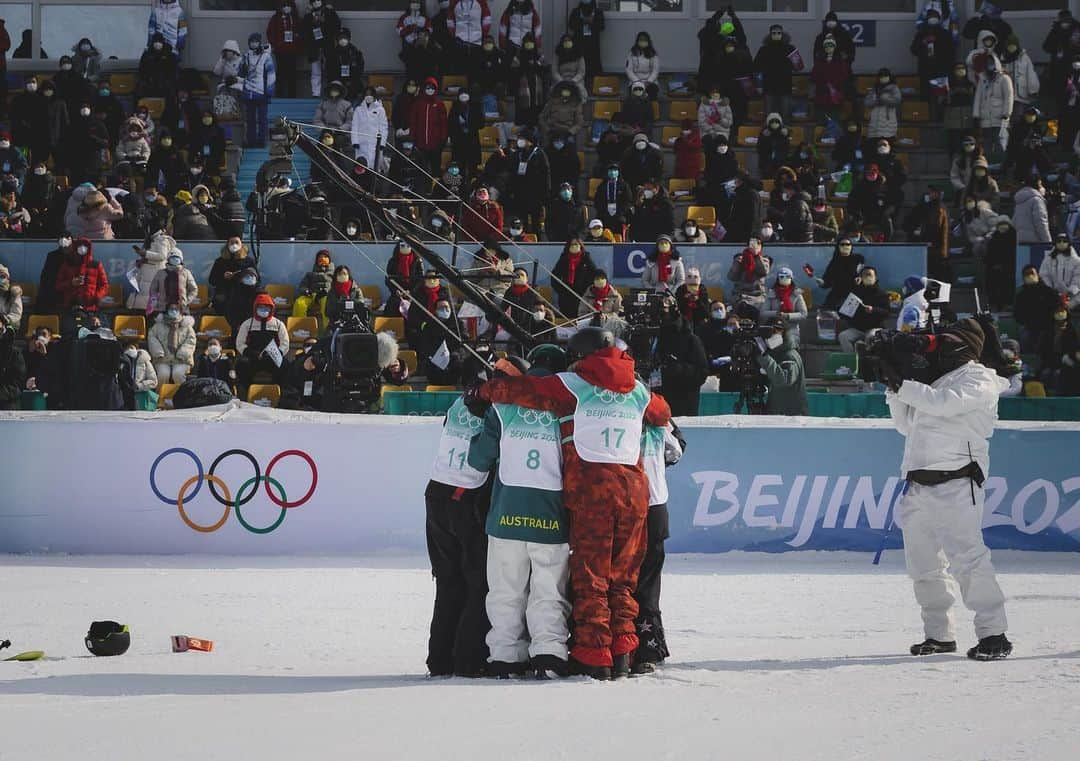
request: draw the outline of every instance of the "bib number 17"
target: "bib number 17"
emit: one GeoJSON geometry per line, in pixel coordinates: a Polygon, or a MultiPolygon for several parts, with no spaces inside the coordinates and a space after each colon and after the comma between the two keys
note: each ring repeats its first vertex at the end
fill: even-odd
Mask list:
{"type": "Polygon", "coordinates": [[[626,429],[620,428],[604,428],[601,432],[605,448],[612,449],[619,449],[626,433],[626,429]],[[614,445],[612,442],[614,439],[614,445]]]}

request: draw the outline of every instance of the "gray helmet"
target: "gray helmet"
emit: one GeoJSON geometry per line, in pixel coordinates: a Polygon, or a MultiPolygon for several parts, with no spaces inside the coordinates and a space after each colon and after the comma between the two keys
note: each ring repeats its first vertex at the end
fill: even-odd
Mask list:
{"type": "Polygon", "coordinates": [[[536,346],[528,353],[527,358],[531,364],[533,370],[542,369],[554,374],[565,371],[568,365],[567,352],[557,345],[548,343],[536,346]]]}
{"type": "Polygon", "coordinates": [[[568,346],[568,350],[571,360],[583,358],[605,348],[612,348],[615,344],[615,336],[611,331],[596,326],[588,326],[581,329],[571,337],[568,346]]]}

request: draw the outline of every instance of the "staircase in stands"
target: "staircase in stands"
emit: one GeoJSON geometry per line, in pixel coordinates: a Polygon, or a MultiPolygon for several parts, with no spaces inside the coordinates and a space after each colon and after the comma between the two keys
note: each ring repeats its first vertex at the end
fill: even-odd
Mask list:
{"type": "MultiPolygon", "coordinates": [[[[271,126],[278,118],[283,116],[291,120],[310,124],[319,101],[312,98],[287,99],[281,98],[272,100],[268,110],[271,126]]],[[[237,181],[238,191],[245,202],[250,192],[254,189],[256,176],[260,167],[270,158],[268,148],[245,148],[238,172],[237,181]]],[[[293,155],[294,166],[296,171],[292,178],[294,188],[310,179],[310,159],[300,151],[295,151],[293,155]]]]}

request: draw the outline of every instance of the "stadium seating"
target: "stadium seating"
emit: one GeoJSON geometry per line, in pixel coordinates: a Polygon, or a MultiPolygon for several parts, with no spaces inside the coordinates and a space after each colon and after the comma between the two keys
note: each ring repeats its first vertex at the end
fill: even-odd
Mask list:
{"type": "Polygon", "coordinates": [[[376,333],[385,331],[391,333],[399,342],[404,340],[405,336],[405,323],[403,318],[399,317],[377,316],[374,321],[374,330],[376,333]]]}
{"type": "Polygon", "coordinates": [[[197,338],[204,340],[208,340],[212,338],[216,338],[223,341],[232,338],[232,330],[230,325],[224,316],[214,315],[203,315],[200,320],[197,332],[197,338]]]}
{"type": "Polygon", "coordinates": [[[147,328],[145,316],[139,315],[123,315],[117,314],[114,320],[113,327],[113,331],[117,338],[121,340],[137,339],[139,341],[145,340],[147,328]]]}
{"type": "Polygon", "coordinates": [[[197,284],[197,296],[188,302],[188,308],[189,312],[198,312],[207,308],[209,304],[209,290],[207,284],[197,284]]]}
{"type": "Polygon", "coordinates": [[[416,373],[418,366],[418,358],[415,350],[405,349],[400,349],[398,352],[398,359],[405,364],[411,376],[416,373]]]}
{"type": "Polygon", "coordinates": [[[373,311],[379,309],[382,305],[381,288],[377,285],[369,284],[367,285],[360,285],[359,287],[368,308],[373,311]]]}
{"type": "Polygon", "coordinates": [[[181,384],[166,384],[161,384],[157,387],[158,399],[158,409],[173,409],[173,398],[181,384]]]}
{"type": "Polygon", "coordinates": [[[54,336],[58,335],[60,330],[60,319],[58,315],[35,315],[28,316],[26,330],[25,334],[27,338],[32,337],[36,329],[43,326],[48,328],[54,336]]]}
{"type": "Polygon", "coordinates": [[[858,377],[859,365],[857,353],[833,352],[828,355],[825,370],[821,377],[830,380],[851,380],[858,377]]]}
{"type": "Polygon", "coordinates": [[[279,315],[287,314],[291,309],[295,299],[296,290],[294,286],[286,284],[266,284],[266,292],[274,301],[276,312],[279,315]]]}
{"type": "Polygon", "coordinates": [[[716,226],[716,215],[715,208],[711,206],[696,206],[692,205],[687,209],[686,218],[695,219],[700,227],[708,230],[716,226]]]}
{"type": "Polygon", "coordinates": [[[260,406],[277,408],[279,406],[281,395],[281,387],[275,384],[253,384],[249,388],[246,401],[260,406]]]}
{"type": "Polygon", "coordinates": [[[118,283],[111,283],[107,293],[98,303],[99,309],[106,311],[115,311],[121,309],[124,305],[122,286],[118,283]]]}
{"type": "Polygon", "coordinates": [[[286,321],[286,325],[290,341],[290,345],[301,346],[309,339],[316,339],[319,333],[318,318],[308,316],[300,317],[289,316],[286,321]]]}

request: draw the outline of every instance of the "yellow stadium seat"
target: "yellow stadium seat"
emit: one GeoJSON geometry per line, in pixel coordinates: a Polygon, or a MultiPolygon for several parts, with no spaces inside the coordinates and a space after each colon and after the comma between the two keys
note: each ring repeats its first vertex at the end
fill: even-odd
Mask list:
{"type": "Polygon", "coordinates": [[[405,334],[405,323],[403,318],[397,317],[377,316],[374,322],[374,331],[377,333],[384,331],[390,333],[399,341],[404,340],[405,334]]]}
{"type": "Polygon", "coordinates": [[[248,391],[247,402],[260,406],[276,408],[279,404],[281,396],[281,387],[275,384],[251,384],[248,391]]]}
{"type": "Polygon", "coordinates": [[[451,385],[440,385],[430,384],[425,387],[425,392],[454,392],[461,391],[459,387],[451,385]]]}
{"type": "Polygon", "coordinates": [[[296,290],[294,286],[287,284],[266,284],[266,293],[274,300],[275,309],[278,314],[283,314],[292,307],[295,298],[296,290]]]}
{"type": "Polygon", "coordinates": [[[919,148],[921,141],[920,129],[916,127],[910,127],[900,126],[898,130],[897,136],[895,141],[896,145],[907,150],[919,148]]]}
{"type": "Polygon", "coordinates": [[[376,96],[381,98],[395,95],[394,88],[395,90],[394,76],[391,74],[370,74],[367,80],[367,86],[375,89],[376,96]]]}
{"type": "Polygon", "coordinates": [[[688,201],[693,199],[696,183],[694,179],[685,179],[671,178],[668,183],[668,190],[672,200],[677,201],[688,201]]]}
{"type": "Polygon", "coordinates": [[[115,311],[121,309],[124,303],[123,300],[122,288],[119,283],[110,283],[107,294],[98,302],[99,309],[106,311],[115,311]]]}
{"type": "Polygon", "coordinates": [[[35,330],[39,327],[47,327],[54,337],[59,334],[60,319],[58,315],[50,314],[48,315],[30,315],[27,322],[26,337],[29,338],[33,336],[35,330]]]}
{"type": "Polygon", "coordinates": [[[36,301],[38,290],[38,284],[31,282],[18,282],[14,284],[21,288],[22,292],[21,299],[24,309],[32,307],[36,301]]]}
{"type": "Polygon", "coordinates": [[[378,309],[382,304],[381,289],[377,284],[359,285],[360,290],[368,308],[372,310],[378,309]]]}
{"type": "Polygon", "coordinates": [[[798,289],[803,296],[807,310],[813,310],[813,299],[812,290],[809,288],[803,287],[798,289]]]}
{"type": "Polygon", "coordinates": [[[155,120],[159,120],[165,109],[165,99],[160,97],[146,97],[140,98],[137,105],[140,107],[145,107],[150,115],[155,120]]]}
{"type": "Polygon", "coordinates": [[[116,72],[109,75],[109,82],[112,93],[116,95],[126,95],[131,94],[134,90],[136,82],[136,75],[132,72],[116,72]]]}
{"type": "Polygon", "coordinates": [[[588,199],[591,200],[602,182],[602,178],[594,178],[589,178],[588,185],[588,199]]]}
{"type": "Polygon", "coordinates": [[[156,390],[158,394],[158,409],[173,409],[173,398],[181,384],[167,384],[159,384],[156,390]]]}
{"type": "Polygon", "coordinates": [[[615,113],[621,110],[621,104],[617,101],[599,100],[593,102],[593,118],[600,119],[610,120],[615,113]]]}
{"type": "Polygon", "coordinates": [[[145,340],[146,336],[146,321],[144,316],[140,315],[116,315],[113,325],[113,332],[118,339],[123,340],[137,339],[139,341],[145,340]]]}
{"type": "Polygon", "coordinates": [[[689,219],[695,219],[700,227],[706,230],[710,230],[716,226],[716,213],[714,207],[710,206],[699,206],[693,205],[688,208],[686,217],[689,219]]]}
{"type": "Polygon", "coordinates": [[[655,121],[660,119],[660,109],[658,101],[651,101],[651,111],[653,120],[655,121]]]}
{"type": "Polygon", "coordinates": [[[414,374],[416,372],[418,365],[418,357],[416,351],[408,349],[402,349],[398,351],[398,359],[405,364],[408,369],[410,374],[414,374]]]}
{"type": "Polygon", "coordinates": [[[747,115],[747,120],[751,123],[763,123],[765,116],[765,108],[763,100],[756,100],[748,102],[747,115]]]}
{"type": "Polygon", "coordinates": [[[1023,383],[1024,396],[1031,398],[1045,398],[1047,394],[1044,384],[1039,381],[1031,380],[1023,383]]]}
{"type": "Polygon", "coordinates": [[[203,315],[200,320],[197,336],[201,339],[208,340],[212,338],[216,338],[223,341],[232,337],[232,330],[230,325],[224,316],[214,315],[203,315]]]}
{"type": "Polygon", "coordinates": [[[188,302],[188,311],[195,312],[201,311],[207,307],[209,303],[209,293],[207,284],[199,284],[197,287],[197,293],[196,297],[188,302]]]}
{"type": "Polygon", "coordinates": [[[54,180],[58,189],[64,191],[69,190],[71,186],[69,177],[66,175],[55,175],[54,180]]]}
{"type": "Polygon", "coordinates": [[[290,344],[303,345],[307,340],[317,338],[319,333],[318,319],[315,317],[303,316],[305,317],[297,317],[289,316],[286,321],[286,325],[289,336],[290,344]]]}
{"type": "Polygon", "coordinates": [[[844,225],[845,215],[845,207],[841,206],[835,206],[831,208],[839,229],[842,229],[844,225]]]}
{"type": "Polygon", "coordinates": [[[665,148],[672,148],[676,140],[681,134],[681,128],[678,126],[666,126],[662,128],[661,139],[661,145],[665,148]]]}
{"type": "Polygon", "coordinates": [[[393,104],[393,100],[387,99],[381,100],[388,120],[391,118],[392,114],[393,104]]]}
{"type": "Polygon", "coordinates": [[[620,95],[621,85],[619,77],[608,75],[596,75],[593,80],[591,94],[596,97],[611,97],[620,95]]]}
{"type": "Polygon", "coordinates": [[[630,286],[616,286],[616,290],[622,297],[625,302],[629,298],[630,294],[630,286]]]}
{"type": "Polygon", "coordinates": [[[790,144],[793,150],[798,145],[805,140],[805,134],[803,126],[789,126],[789,138],[790,144]]]}
{"type": "Polygon", "coordinates": [[[548,285],[540,285],[535,288],[541,298],[542,299],[549,304],[554,304],[554,292],[552,286],[548,285]]]}
{"type": "Polygon", "coordinates": [[[444,75],[442,82],[442,91],[447,94],[456,96],[463,89],[468,87],[468,78],[463,75],[444,75]]]}
{"type": "Polygon", "coordinates": [[[690,119],[696,121],[697,117],[698,102],[695,100],[671,100],[669,108],[669,117],[672,122],[680,122],[685,119],[690,119]]]}
{"type": "Polygon", "coordinates": [[[748,146],[752,147],[757,145],[761,129],[752,125],[743,125],[738,128],[736,144],[740,146],[748,146]]]}
{"type": "Polygon", "coordinates": [[[926,122],[930,121],[930,115],[928,103],[924,101],[915,100],[913,101],[903,101],[901,104],[901,121],[908,122],[926,122]]]}
{"type": "Polygon", "coordinates": [[[493,149],[499,144],[500,136],[499,128],[486,126],[479,129],[479,138],[481,149],[493,149]]]}
{"type": "Polygon", "coordinates": [[[383,402],[383,398],[387,392],[412,392],[413,388],[409,385],[399,385],[385,384],[381,386],[380,393],[380,402],[383,402]]]}
{"type": "Polygon", "coordinates": [[[902,95],[906,98],[913,98],[918,96],[921,91],[921,83],[918,75],[901,75],[896,78],[896,82],[901,91],[902,95]]]}

